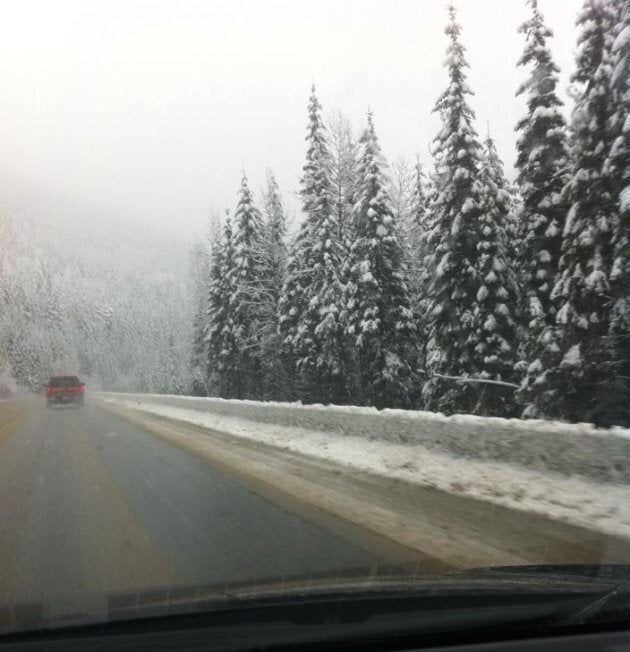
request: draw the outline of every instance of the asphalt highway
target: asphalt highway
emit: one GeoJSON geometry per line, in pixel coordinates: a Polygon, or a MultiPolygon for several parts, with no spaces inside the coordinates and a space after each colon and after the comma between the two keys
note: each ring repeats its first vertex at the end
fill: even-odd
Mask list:
{"type": "Polygon", "coordinates": [[[107,594],[158,587],[204,585],[352,573],[374,573],[388,566],[385,560],[249,490],[232,477],[88,401],[83,408],[61,406],[47,410],[43,401],[0,402],[0,606],[39,602],[90,593],[107,594]]]}

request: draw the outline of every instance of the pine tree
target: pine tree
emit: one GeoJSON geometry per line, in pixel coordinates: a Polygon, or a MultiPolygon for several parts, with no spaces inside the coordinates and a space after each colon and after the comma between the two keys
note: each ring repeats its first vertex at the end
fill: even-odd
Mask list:
{"type": "Polygon", "coordinates": [[[567,208],[563,193],[568,177],[569,162],[566,123],[562,113],[562,103],[556,92],[559,70],[552,58],[547,42],[554,34],[545,24],[536,0],[529,0],[533,16],[520,26],[519,31],[525,34],[526,44],[518,65],[531,67],[529,76],[517,91],[517,95],[525,95],[527,100],[527,114],[517,123],[517,180],[522,201],[518,217],[519,228],[518,251],[523,283],[525,304],[523,308],[524,323],[526,335],[525,350],[529,363],[519,397],[527,406],[525,414],[531,416],[539,414],[541,409],[539,395],[545,385],[546,371],[557,352],[555,329],[556,308],[552,296],[562,244],[562,236],[567,208]]]}
{"type": "Polygon", "coordinates": [[[612,83],[613,69],[613,46],[618,15],[612,0],[586,0],[578,19],[581,32],[578,42],[577,67],[573,80],[581,90],[572,115],[573,151],[573,170],[566,191],[570,206],[565,226],[562,253],[559,265],[559,279],[553,291],[560,307],[556,318],[560,327],[558,363],[550,375],[547,393],[557,415],[572,421],[594,420],[603,423],[617,418],[612,407],[617,387],[618,364],[617,351],[611,338],[611,325],[614,320],[615,302],[612,298],[611,279],[614,275],[615,247],[619,226],[619,199],[614,179],[607,167],[607,158],[612,146],[610,126],[615,114],[612,83]]]}
{"type": "Polygon", "coordinates": [[[262,265],[262,273],[267,282],[268,293],[276,304],[279,300],[284,282],[287,257],[287,250],[285,241],[287,230],[285,211],[277,182],[273,173],[269,172],[267,176],[267,188],[263,195],[264,221],[262,235],[263,250],[262,265]]]}
{"type": "MultiPolygon", "coordinates": [[[[517,330],[518,326],[517,311],[519,290],[514,270],[515,260],[510,257],[512,251],[509,247],[507,234],[511,219],[510,213],[513,201],[503,171],[503,166],[492,139],[488,136],[485,142],[486,149],[479,177],[482,188],[482,195],[479,228],[477,275],[480,285],[476,295],[477,303],[474,314],[477,343],[475,349],[481,369],[478,377],[510,383],[514,383],[518,344],[517,330]]],[[[498,385],[488,385],[483,388],[476,411],[497,416],[511,416],[515,408],[513,389],[498,385]]]]}
{"type": "Polygon", "coordinates": [[[428,211],[428,196],[427,187],[428,183],[426,177],[423,166],[420,161],[420,156],[416,153],[416,160],[413,171],[412,210],[412,217],[414,222],[419,230],[424,231],[427,227],[428,211]]]}
{"type": "Polygon", "coordinates": [[[311,397],[310,392],[311,388],[307,378],[305,383],[304,365],[299,363],[315,355],[315,344],[311,333],[305,328],[304,319],[309,306],[309,290],[313,279],[312,258],[312,236],[309,223],[303,222],[297,235],[289,250],[285,282],[280,296],[278,312],[278,333],[280,337],[282,362],[287,369],[297,372],[292,393],[286,398],[290,400],[299,399],[307,402],[311,397]]]}
{"type": "Polygon", "coordinates": [[[338,239],[344,250],[349,251],[352,209],[356,200],[357,189],[356,168],[357,145],[354,138],[350,120],[342,113],[338,111],[327,121],[328,145],[330,152],[330,180],[332,191],[332,197],[333,213],[339,229],[338,239]]]}
{"type": "Polygon", "coordinates": [[[258,398],[261,390],[260,330],[262,325],[261,308],[263,301],[263,290],[261,277],[262,267],[263,233],[262,217],[254,202],[245,173],[243,174],[235,216],[234,247],[233,294],[230,298],[230,310],[234,325],[234,335],[239,354],[237,367],[239,372],[236,387],[236,398],[258,398]]]}
{"type": "MultiPolygon", "coordinates": [[[[412,261],[408,264],[412,309],[417,321],[418,343],[418,370],[426,369],[426,360],[428,344],[430,297],[430,288],[432,280],[432,262],[435,255],[430,242],[432,235],[434,220],[434,204],[436,197],[436,188],[434,174],[427,175],[420,161],[420,157],[416,153],[416,163],[414,167],[415,179],[412,200],[412,219],[414,226],[408,254],[412,261]]],[[[421,387],[414,399],[414,404],[419,407],[423,404],[421,387]]]]}
{"type": "Polygon", "coordinates": [[[428,244],[433,252],[431,257],[433,277],[429,290],[428,328],[429,334],[427,349],[426,370],[429,377],[423,388],[426,409],[450,412],[472,412],[477,404],[478,390],[471,383],[455,383],[443,376],[467,377],[476,375],[479,370],[477,348],[478,344],[475,315],[479,289],[478,268],[479,252],[476,245],[479,240],[479,223],[483,198],[481,185],[478,178],[481,164],[481,147],[473,124],[474,116],[466,97],[473,94],[466,81],[467,64],[454,9],[451,4],[446,32],[450,40],[446,61],[449,77],[449,85],[439,98],[434,110],[440,114],[442,127],[434,142],[434,152],[436,168],[436,197],[432,205],[433,212],[428,244]]]}
{"type": "Polygon", "coordinates": [[[521,205],[520,198],[516,184],[509,182],[505,175],[504,165],[498,153],[494,139],[489,134],[484,143],[485,147],[484,154],[484,170],[489,174],[484,185],[489,183],[492,188],[496,188],[500,216],[501,228],[505,238],[504,246],[506,259],[518,285],[517,275],[520,264],[518,217],[521,205]]]}
{"type": "Polygon", "coordinates": [[[260,300],[259,311],[261,323],[260,334],[260,350],[263,367],[263,384],[264,398],[271,400],[285,399],[289,394],[290,378],[281,356],[281,344],[277,326],[277,321],[281,292],[286,279],[287,251],[285,240],[287,229],[285,211],[277,182],[273,173],[267,172],[267,188],[263,194],[263,209],[264,217],[262,237],[260,280],[260,300]]]}
{"type": "Polygon", "coordinates": [[[532,18],[521,25],[519,31],[525,34],[526,46],[518,65],[531,67],[530,75],[517,91],[517,95],[527,95],[527,114],[517,123],[517,178],[523,202],[519,220],[522,230],[521,261],[527,268],[526,274],[530,328],[535,339],[544,325],[554,323],[555,309],[551,296],[560,253],[567,204],[562,198],[562,192],[566,183],[569,161],[566,141],[567,137],[566,123],[562,113],[562,103],[556,93],[559,69],[553,60],[546,41],[554,35],[545,24],[536,0],[528,0],[532,10],[532,18]]]}
{"type": "Polygon", "coordinates": [[[305,219],[294,244],[288,266],[287,278],[280,307],[280,326],[285,351],[295,364],[303,383],[302,397],[342,404],[347,400],[344,376],[343,331],[341,316],[343,296],[343,283],[341,275],[343,249],[339,239],[340,232],[333,208],[330,174],[331,160],[321,115],[321,108],[313,87],[309,103],[309,120],[307,132],[307,155],[300,191],[305,219]]]}
{"type": "Polygon", "coordinates": [[[630,241],[630,125],[627,120],[630,113],[630,0],[622,0],[618,14],[618,23],[615,40],[612,46],[612,62],[613,68],[611,80],[612,98],[614,105],[610,126],[611,149],[606,164],[606,173],[610,175],[613,191],[618,197],[620,219],[617,230],[615,242],[615,261],[612,282],[616,295],[627,296],[630,285],[623,282],[628,280],[627,272],[630,261],[629,251],[630,241]]]}
{"type": "Polygon", "coordinates": [[[232,314],[231,299],[235,292],[234,281],[235,259],[233,236],[230,215],[226,214],[222,241],[213,246],[208,297],[208,317],[206,334],[208,357],[207,375],[211,389],[224,398],[234,397],[236,393],[239,351],[234,334],[234,322],[232,314]]]}
{"type": "Polygon", "coordinates": [[[388,187],[392,211],[402,237],[406,237],[407,233],[411,231],[413,194],[413,172],[407,161],[404,157],[400,157],[389,166],[389,182],[388,187]]]}
{"type": "Polygon", "coordinates": [[[614,304],[611,314],[611,326],[610,337],[617,361],[616,372],[616,394],[618,398],[618,421],[630,427],[630,349],[630,118],[630,0],[623,0],[619,5],[618,22],[615,40],[612,47],[613,69],[611,82],[614,111],[610,124],[611,148],[605,170],[609,176],[612,190],[618,201],[618,210],[613,239],[613,263],[609,280],[614,304]]]}
{"type": "Polygon", "coordinates": [[[521,386],[516,392],[515,399],[519,407],[518,411],[522,414],[522,408],[520,404],[522,397],[522,385],[527,373],[528,365],[527,361],[529,344],[529,335],[527,307],[527,268],[523,263],[522,247],[523,243],[521,238],[522,232],[520,221],[523,209],[523,203],[518,183],[506,180],[506,188],[510,197],[510,203],[507,221],[505,229],[506,237],[506,257],[512,269],[518,291],[518,303],[515,307],[515,314],[517,318],[517,361],[515,365],[516,374],[514,382],[521,386]]]}
{"type": "Polygon", "coordinates": [[[363,403],[380,407],[408,406],[413,362],[415,354],[415,326],[405,277],[406,273],[384,172],[384,163],[373,125],[372,115],[368,114],[368,127],[359,142],[361,147],[358,165],[359,195],[353,211],[354,237],[348,260],[349,278],[347,289],[347,328],[349,339],[357,349],[359,361],[359,384],[363,403]]]}
{"type": "MultiPolygon", "coordinates": [[[[620,237],[618,242],[624,262],[620,264],[619,273],[630,262],[626,255],[630,230],[630,164],[630,125],[627,120],[630,113],[630,0],[621,0],[619,10],[615,41],[612,46],[612,59],[613,69],[611,83],[613,92],[614,110],[610,126],[612,143],[607,169],[613,178],[619,202],[619,211],[622,218],[619,229],[620,237]]],[[[627,292],[628,284],[624,288],[627,292]]]]}
{"type": "Polygon", "coordinates": [[[558,278],[551,297],[557,303],[556,326],[545,331],[546,359],[540,366],[533,365],[533,408],[529,413],[560,417],[573,421],[594,419],[614,387],[614,365],[609,334],[611,311],[609,279],[611,266],[615,208],[608,175],[604,173],[606,154],[610,149],[608,125],[611,112],[611,51],[614,22],[614,13],[610,4],[599,0],[586,0],[577,21],[581,31],[578,41],[577,69],[572,78],[579,90],[571,120],[572,164],[571,175],[564,192],[569,206],[563,231],[562,252],[558,268],[558,278]]]}
{"type": "MultiPolygon", "coordinates": [[[[406,246],[402,248],[412,311],[416,320],[417,350],[416,360],[419,368],[424,368],[424,351],[426,344],[424,337],[427,307],[427,292],[429,277],[425,261],[429,253],[427,246],[426,238],[429,222],[429,213],[428,182],[417,154],[415,164],[410,167],[404,159],[393,165],[393,176],[392,195],[394,199],[394,216],[401,242],[406,246]]],[[[419,386],[411,399],[414,406],[420,405],[419,386]]]]}
{"type": "Polygon", "coordinates": [[[208,392],[206,380],[206,374],[208,355],[206,338],[208,303],[208,288],[210,269],[210,262],[204,241],[194,242],[191,252],[191,296],[193,315],[193,333],[192,354],[190,362],[191,380],[191,391],[193,395],[205,396],[208,392]]]}
{"type": "Polygon", "coordinates": [[[423,236],[428,228],[429,200],[427,193],[428,182],[418,155],[416,155],[416,162],[411,168],[403,158],[393,165],[393,180],[391,184],[391,194],[393,202],[394,215],[398,225],[398,229],[408,246],[405,249],[405,256],[413,285],[413,281],[423,268],[422,262],[424,255],[422,250],[423,236]]]}

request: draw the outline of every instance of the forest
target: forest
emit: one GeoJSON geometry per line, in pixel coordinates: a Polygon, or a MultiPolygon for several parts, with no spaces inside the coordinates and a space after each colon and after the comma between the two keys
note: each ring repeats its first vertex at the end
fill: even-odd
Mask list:
{"type": "Polygon", "coordinates": [[[187,270],[181,261],[186,259],[187,249],[124,223],[100,221],[88,211],[81,220],[64,203],[53,209],[45,198],[23,211],[14,210],[10,216],[0,214],[0,396],[21,389],[40,393],[50,374],[76,373],[87,382],[89,389],[133,390],[162,393],[185,393],[188,387],[189,330],[187,326],[188,286],[187,270]]]}
{"type": "Polygon", "coordinates": [[[306,155],[299,188],[303,218],[295,236],[287,238],[286,211],[273,173],[258,205],[244,173],[234,213],[226,215],[207,242],[199,242],[192,256],[194,295],[193,392],[237,399],[281,400],[421,409],[509,417],[543,417],[608,425],[630,423],[630,4],[623,0],[586,0],[577,21],[579,35],[572,84],[573,107],[564,107],[557,91],[559,70],[548,46],[552,35],[535,0],[530,1],[531,16],[519,29],[525,45],[517,67],[522,80],[516,92],[526,98],[527,112],[515,127],[517,155],[515,180],[508,180],[491,135],[480,136],[476,126],[464,44],[454,8],[450,6],[447,26],[446,87],[434,105],[442,125],[431,146],[433,167],[399,163],[389,170],[379,146],[374,117],[369,111],[358,139],[344,116],[326,122],[314,86],[308,104],[306,155]]]}
{"type": "Polygon", "coordinates": [[[37,219],[28,212],[0,212],[0,393],[22,390],[39,391],[48,374],[76,370],[94,388],[260,400],[402,408],[503,417],[550,418],[603,425],[630,425],[630,0],[586,0],[577,19],[578,35],[569,106],[560,98],[559,71],[550,50],[552,35],[535,0],[528,0],[529,18],[518,30],[524,46],[514,74],[516,94],[525,102],[526,112],[514,127],[517,156],[514,175],[506,173],[490,130],[481,130],[473,109],[474,93],[468,84],[465,39],[452,6],[448,8],[443,92],[434,101],[441,126],[430,146],[432,164],[400,160],[388,166],[377,136],[378,116],[369,111],[359,130],[340,112],[326,113],[314,86],[307,104],[305,158],[300,177],[300,215],[291,221],[286,200],[270,170],[264,190],[257,194],[243,172],[234,209],[214,216],[207,233],[190,246],[120,225],[115,227],[93,220],[89,229],[77,229],[69,218],[37,219]]]}

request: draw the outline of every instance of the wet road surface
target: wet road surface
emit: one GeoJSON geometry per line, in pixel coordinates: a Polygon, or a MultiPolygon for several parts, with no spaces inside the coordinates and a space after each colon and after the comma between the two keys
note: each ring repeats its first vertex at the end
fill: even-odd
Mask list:
{"type": "Polygon", "coordinates": [[[159,586],[209,584],[325,574],[333,576],[357,569],[372,573],[387,566],[384,560],[252,492],[226,474],[89,402],[83,408],[63,407],[48,409],[39,401],[0,404],[0,606],[92,593],[113,593],[159,586]]]}

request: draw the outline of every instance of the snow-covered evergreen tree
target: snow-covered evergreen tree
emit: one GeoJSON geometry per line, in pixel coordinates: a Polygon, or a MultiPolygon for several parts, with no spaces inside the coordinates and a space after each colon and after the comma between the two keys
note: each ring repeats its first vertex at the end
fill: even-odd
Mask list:
{"type": "Polygon", "coordinates": [[[610,177],[612,192],[618,199],[618,212],[613,241],[614,250],[612,268],[609,279],[614,305],[611,314],[611,338],[618,362],[616,369],[617,380],[616,391],[620,399],[619,421],[630,426],[630,358],[630,90],[630,0],[624,0],[619,3],[618,23],[615,40],[612,47],[613,65],[612,82],[612,99],[615,106],[610,124],[610,132],[612,144],[610,153],[606,163],[606,172],[610,177]]]}
{"type": "Polygon", "coordinates": [[[449,21],[446,31],[450,41],[446,62],[450,83],[439,98],[434,110],[440,114],[442,127],[434,142],[434,152],[436,167],[436,197],[432,205],[432,224],[428,239],[432,252],[432,280],[429,290],[428,331],[426,370],[429,377],[422,390],[427,409],[449,412],[474,412],[480,391],[470,383],[457,383],[443,376],[465,377],[476,376],[483,369],[477,349],[479,344],[476,315],[481,284],[479,278],[479,228],[484,191],[478,177],[482,154],[478,136],[473,125],[474,115],[466,97],[473,94],[467,83],[465,49],[460,40],[460,28],[456,20],[455,10],[451,4],[449,8],[449,21]]]}
{"type": "Polygon", "coordinates": [[[338,239],[345,251],[349,249],[350,243],[351,219],[352,209],[356,200],[357,188],[356,168],[357,146],[350,121],[342,112],[337,111],[327,120],[328,145],[330,153],[330,180],[332,191],[333,212],[339,229],[338,239]]]}
{"type": "Polygon", "coordinates": [[[630,261],[627,256],[628,239],[630,235],[630,127],[628,115],[630,115],[630,0],[620,0],[617,29],[615,31],[616,37],[612,47],[612,59],[613,69],[611,82],[613,94],[614,110],[610,125],[612,144],[608,162],[609,172],[614,180],[613,184],[618,194],[620,214],[622,218],[619,227],[619,251],[623,258],[620,262],[619,273],[630,261]]]}
{"type": "MultiPolygon", "coordinates": [[[[269,172],[267,176],[267,186],[263,196],[263,204],[264,218],[262,236],[262,274],[266,281],[266,287],[270,296],[277,304],[284,284],[287,255],[286,239],[287,229],[285,209],[282,200],[277,182],[273,173],[269,172]]],[[[277,305],[273,314],[277,314],[277,305]]]]}
{"type": "MultiPolygon", "coordinates": [[[[630,234],[630,126],[628,119],[630,112],[630,0],[621,0],[618,13],[618,24],[615,33],[616,37],[612,47],[612,62],[613,68],[611,82],[614,108],[610,124],[611,150],[607,160],[606,171],[611,177],[614,190],[618,194],[620,220],[616,242],[616,250],[622,258],[614,265],[616,274],[621,274],[626,265],[630,264],[630,260],[627,256],[630,234]]],[[[619,282],[623,280],[621,276],[615,279],[613,285],[620,288],[621,294],[630,287],[619,282]]]]}
{"type": "MultiPolygon", "coordinates": [[[[412,311],[416,321],[417,344],[418,350],[416,358],[419,368],[424,368],[425,328],[427,305],[427,290],[429,283],[429,276],[425,262],[429,252],[426,241],[427,231],[429,227],[429,213],[428,182],[417,154],[415,164],[411,167],[403,158],[392,165],[392,194],[394,214],[400,241],[405,244],[402,248],[412,311]]],[[[414,395],[412,399],[414,405],[419,404],[419,395],[414,395]]],[[[420,387],[416,387],[417,393],[420,387]]]]}
{"type": "Polygon", "coordinates": [[[340,403],[347,401],[344,367],[343,329],[341,319],[343,296],[343,283],[341,275],[343,248],[339,240],[340,231],[333,208],[330,174],[331,159],[321,115],[321,107],[313,88],[309,103],[309,119],[307,131],[307,153],[300,191],[305,218],[294,244],[288,266],[287,279],[280,305],[280,327],[285,349],[297,368],[308,396],[327,402],[340,403]]]}
{"type": "Polygon", "coordinates": [[[496,187],[498,209],[500,216],[501,228],[505,238],[505,255],[512,272],[516,276],[520,263],[518,233],[518,213],[520,209],[520,198],[517,194],[517,187],[508,181],[505,175],[504,165],[498,153],[494,139],[489,134],[484,142],[484,162],[483,169],[487,174],[486,181],[490,186],[492,193],[496,187]]]}
{"type": "Polygon", "coordinates": [[[208,288],[210,277],[210,263],[209,254],[203,241],[196,241],[192,247],[190,256],[191,260],[191,293],[193,316],[193,336],[192,353],[190,365],[191,375],[191,385],[190,389],[194,395],[206,396],[208,392],[206,377],[208,355],[206,338],[208,305],[208,288]]]}
{"type": "MultiPolygon", "coordinates": [[[[285,367],[292,371],[298,372],[300,360],[315,355],[315,344],[311,336],[304,326],[303,319],[309,305],[309,288],[313,275],[312,266],[312,237],[309,226],[304,221],[289,248],[285,282],[280,296],[278,312],[278,331],[281,341],[282,360],[285,367]]],[[[302,364],[301,375],[296,376],[293,391],[287,398],[291,400],[296,399],[307,401],[309,397],[308,381],[304,380],[304,368],[302,364]]]]}
{"type": "MultiPolygon", "coordinates": [[[[410,250],[407,255],[412,261],[408,263],[409,273],[409,282],[411,293],[412,309],[417,320],[418,343],[419,347],[418,360],[418,369],[425,369],[428,340],[427,334],[429,330],[430,288],[432,280],[432,264],[434,260],[434,252],[430,241],[433,233],[434,217],[434,204],[436,196],[435,174],[426,174],[419,157],[416,153],[416,163],[414,167],[414,186],[412,198],[412,207],[413,237],[410,241],[410,250]]],[[[414,401],[416,405],[422,405],[422,400],[419,392],[414,401]]]]}
{"type": "Polygon", "coordinates": [[[402,237],[405,237],[410,228],[410,224],[412,220],[413,186],[414,182],[413,177],[413,171],[408,162],[404,157],[400,157],[389,165],[389,188],[390,202],[394,217],[399,227],[402,237]]]}
{"type": "MultiPolygon", "coordinates": [[[[479,377],[511,383],[515,381],[518,345],[518,309],[519,289],[514,268],[513,250],[509,244],[508,232],[511,222],[511,210],[513,202],[503,171],[503,166],[492,139],[488,136],[485,142],[485,152],[479,178],[482,188],[481,208],[479,218],[479,239],[477,243],[477,277],[480,284],[477,293],[477,303],[474,313],[477,343],[475,349],[480,367],[479,377]]],[[[515,408],[514,394],[511,388],[501,389],[496,385],[489,385],[482,390],[477,410],[483,413],[498,416],[511,416],[515,408]]]]}
{"type": "Polygon", "coordinates": [[[526,269],[527,317],[533,339],[537,338],[544,325],[554,323],[555,307],[551,298],[560,252],[567,204],[561,196],[568,177],[567,129],[562,110],[562,103],[556,92],[559,70],[553,59],[547,42],[554,34],[545,24],[536,0],[529,0],[533,16],[520,26],[519,31],[525,34],[526,44],[518,65],[530,67],[529,76],[517,91],[517,95],[526,95],[527,113],[517,124],[517,179],[523,203],[519,221],[522,229],[521,262],[526,269]]]}
{"type": "Polygon", "coordinates": [[[239,372],[239,351],[234,329],[231,299],[235,292],[235,257],[231,217],[226,213],[222,240],[213,246],[208,295],[208,317],[206,334],[208,358],[207,376],[210,390],[225,398],[233,397],[236,393],[237,376],[239,372]]]}
{"type": "Polygon", "coordinates": [[[429,210],[429,198],[428,181],[423,167],[420,161],[420,156],[416,153],[416,159],[413,170],[413,183],[412,198],[411,202],[412,206],[412,214],[413,220],[420,231],[424,231],[427,227],[429,210]]]}
{"type": "Polygon", "coordinates": [[[268,172],[266,189],[263,193],[263,225],[260,258],[259,318],[261,326],[259,336],[263,378],[263,396],[267,399],[279,400],[288,397],[290,380],[288,371],[283,363],[281,352],[281,343],[278,331],[278,313],[280,299],[286,276],[287,257],[286,236],[287,230],[285,210],[277,182],[272,172],[268,172]]]}
{"type": "Polygon", "coordinates": [[[230,299],[230,310],[234,325],[234,335],[239,354],[238,365],[238,375],[235,392],[235,398],[253,398],[261,396],[261,366],[260,341],[262,322],[261,309],[264,299],[262,256],[264,241],[263,225],[261,213],[256,206],[245,174],[243,174],[235,216],[234,231],[234,248],[233,293],[230,299]]]}
{"type": "Polygon", "coordinates": [[[525,34],[526,44],[518,65],[528,67],[530,71],[526,81],[518,88],[517,95],[525,95],[527,102],[527,114],[517,123],[517,180],[522,201],[518,217],[520,233],[518,248],[521,275],[524,287],[523,317],[526,337],[525,350],[529,363],[520,394],[521,399],[527,406],[525,413],[534,416],[540,411],[535,406],[544,387],[547,369],[557,351],[555,328],[556,307],[551,297],[556,277],[567,208],[563,193],[568,177],[569,160],[566,122],[562,113],[562,103],[556,92],[559,70],[552,57],[548,43],[553,34],[545,24],[536,0],[528,0],[532,10],[532,17],[522,24],[519,31],[525,34]]]}
{"type": "Polygon", "coordinates": [[[375,132],[371,113],[367,127],[361,139],[358,165],[359,195],[353,211],[354,236],[347,263],[349,269],[346,301],[348,338],[358,352],[359,391],[362,403],[379,407],[408,406],[410,402],[410,388],[415,355],[415,324],[411,310],[402,253],[387,187],[384,162],[375,132]]]}
{"type": "Polygon", "coordinates": [[[615,111],[612,88],[613,62],[613,45],[618,18],[613,0],[586,0],[577,21],[581,31],[578,42],[577,67],[573,80],[580,90],[572,115],[573,169],[566,193],[570,206],[565,226],[562,253],[559,265],[559,278],[553,292],[559,306],[557,321],[560,328],[558,361],[548,374],[545,404],[553,407],[555,414],[572,421],[595,420],[602,422],[616,419],[611,401],[616,391],[618,368],[617,352],[611,337],[611,324],[614,319],[615,302],[611,297],[611,278],[614,274],[614,246],[619,224],[619,200],[613,178],[607,169],[607,157],[612,145],[610,127],[615,111]]]}

